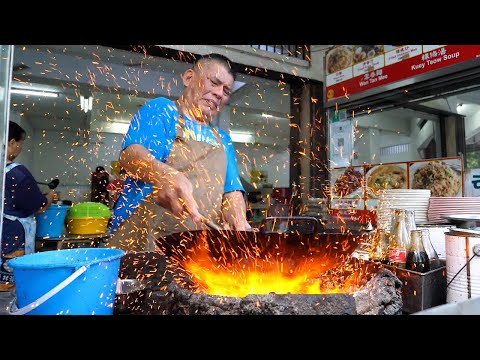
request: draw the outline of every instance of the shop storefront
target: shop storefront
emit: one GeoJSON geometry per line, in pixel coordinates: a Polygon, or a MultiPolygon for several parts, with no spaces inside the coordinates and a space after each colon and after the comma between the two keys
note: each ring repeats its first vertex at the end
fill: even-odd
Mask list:
{"type": "Polygon", "coordinates": [[[362,221],[369,221],[369,211],[377,208],[375,189],[381,188],[420,189],[430,189],[435,197],[464,197],[480,196],[480,126],[480,45],[341,45],[331,49],[326,55],[325,107],[329,125],[330,207],[342,212],[356,215],[362,221]],[[446,177],[451,177],[448,191],[439,190],[442,182],[447,183],[446,177]],[[419,179],[422,173],[438,179],[419,179]],[[445,175],[431,175],[436,171],[445,175]],[[342,180],[351,187],[342,186],[342,180]]]}

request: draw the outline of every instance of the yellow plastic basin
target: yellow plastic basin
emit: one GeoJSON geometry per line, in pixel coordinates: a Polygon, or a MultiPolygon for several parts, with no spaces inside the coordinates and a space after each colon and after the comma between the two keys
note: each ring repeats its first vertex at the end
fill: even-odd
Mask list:
{"type": "Polygon", "coordinates": [[[102,234],[106,233],[109,218],[66,218],[66,224],[67,230],[69,234],[80,235],[98,234],[102,234]]]}

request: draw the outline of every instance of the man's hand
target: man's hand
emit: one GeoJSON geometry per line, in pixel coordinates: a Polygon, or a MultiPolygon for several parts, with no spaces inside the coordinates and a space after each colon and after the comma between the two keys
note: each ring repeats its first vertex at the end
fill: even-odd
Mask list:
{"type": "Polygon", "coordinates": [[[52,200],[51,202],[54,203],[60,200],[60,197],[58,193],[54,191],[52,191],[47,195],[50,196],[51,196],[52,200]]]}
{"type": "Polygon", "coordinates": [[[182,216],[185,212],[189,214],[194,222],[201,222],[201,216],[198,210],[198,205],[193,196],[193,187],[190,181],[186,178],[184,174],[173,169],[169,172],[157,179],[154,186],[153,195],[154,200],[158,205],[163,207],[172,212],[175,216],[182,216]]]}
{"type": "Polygon", "coordinates": [[[155,202],[159,205],[170,211],[177,216],[181,216],[186,212],[191,216],[193,221],[197,223],[201,221],[201,216],[198,210],[198,205],[193,197],[193,187],[190,181],[180,172],[166,164],[155,159],[149,151],[139,144],[134,144],[129,146],[121,152],[119,158],[120,164],[127,172],[133,178],[142,180],[153,185],[153,197],[155,202]]]}
{"type": "Polygon", "coordinates": [[[56,192],[52,190],[53,191],[49,191],[45,196],[47,200],[43,207],[42,207],[35,212],[36,214],[44,212],[51,204],[59,200],[59,194],[56,192]]]}
{"type": "Polygon", "coordinates": [[[246,218],[246,209],[245,200],[242,191],[234,191],[227,193],[223,194],[222,211],[223,217],[225,222],[223,227],[226,229],[238,230],[239,231],[250,230],[251,227],[246,218]]]}

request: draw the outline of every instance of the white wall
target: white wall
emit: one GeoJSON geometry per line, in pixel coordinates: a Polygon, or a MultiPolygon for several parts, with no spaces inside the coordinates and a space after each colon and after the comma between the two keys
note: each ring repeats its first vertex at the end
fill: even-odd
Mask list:
{"type": "Polygon", "coordinates": [[[358,128],[355,137],[354,149],[356,156],[351,163],[354,165],[373,164],[379,161],[378,157],[380,153],[380,145],[378,140],[379,138],[379,132],[377,129],[369,128],[358,128]]]}
{"type": "Polygon", "coordinates": [[[387,132],[382,132],[380,137],[379,142],[380,147],[385,147],[395,145],[410,144],[409,152],[402,153],[391,155],[378,156],[378,163],[400,162],[414,160],[420,158],[413,140],[410,136],[400,135],[395,133],[387,132]]]}
{"type": "MultiPolygon", "coordinates": [[[[117,49],[110,54],[104,48],[92,45],[80,46],[67,46],[74,50],[78,48],[89,48],[88,55],[79,55],[72,58],[70,50],[62,51],[63,46],[42,46],[56,52],[37,51],[36,47],[29,46],[23,51],[16,51],[15,56],[15,63],[24,63],[30,67],[27,72],[31,77],[65,82],[69,84],[81,84],[111,89],[113,97],[121,90],[126,90],[133,94],[140,94],[178,96],[181,90],[181,84],[178,80],[180,71],[172,71],[166,61],[156,60],[152,65],[148,66],[149,59],[142,59],[142,67],[124,67],[122,57],[123,51],[117,49]],[[46,64],[51,64],[55,59],[55,66],[45,72],[46,64]],[[98,65],[92,59],[98,62],[97,54],[101,60],[98,65]]],[[[90,183],[90,172],[100,165],[109,170],[111,161],[118,157],[122,135],[99,133],[101,139],[92,136],[84,138],[85,132],[78,133],[70,131],[46,130],[34,130],[29,124],[29,120],[22,118],[20,124],[27,130],[28,138],[20,159],[32,172],[38,181],[47,182],[56,177],[60,179],[59,189],[62,198],[74,201],[84,201],[89,199],[90,183]]],[[[260,136],[258,142],[270,141],[277,145],[268,148],[261,144],[253,145],[235,144],[238,152],[244,154],[239,157],[239,170],[244,172],[244,177],[249,180],[250,161],[256,160],[257,169],[265,169],[268,173],[270,182],[275,186],[288,187],[290,170],[288,145],[290,128],[287,116],[290,110],[290,89],[288,85],[266,79],[245,75],[244,78],[254,79],[248,86],[255,87],[255,93],[248,95],[240,89],[239,94],[233,96],[229,109],[242,108],[247,110],[258,109],[278,115],[278,119],[271,119],[260,124],[250,119],[250,115],[235,117],[242,111],[222,115],[221,126],[228,129],[227,123],[242,123],[246,128],[257,131],[260,136]]],[[[223,53],[236,62],[323,81],[323,64],[322,60],[312,58],[312,63],[302,60],[260,51],[256,53],[249,47],[244,45],[220,46],[204,46],[194,45],[190,51],[207,53],[212,51],[223,53]]],[[[95,122],[114,115],[130,116],[123,107],[118,107],[112,100],[113,108],[93,109],[95,122]]],[[[34,120],[41,120],[40,126],[51,120],[47,115],[34,120]]]]}
{"type": "MultiPolygon", "coordinates": [[[[474,136],[480,133],[480,110],[478,110],[474,109],[467,118],[465,122],[465,130],[466,138],[468,139],[467,142],[474,136]]],[[[476,107],[478,108],[478,106],[470,104],[468,104],[471,108],[476,107]]],[[[466,106],[468,105],[463,105],[466,106]]]]}
{"type": "MultiPolygon", "coordinates": [[[[90,201],[90,174],[98,166],[104,166],[106,170],[110,172],[110,164],[113,159],[117,161],[123,135],[91,132],[90,138],[83,136],[89,132],[80,133],[69,131],[42,130],[33,128],[30,124],[30,119],[19,115],[17,111],[10,111],[10,119],[20,125],[26,131],[27,135],[22,151],[15,161],[24,165],[28,168],[37,181],[47,183],[56,177],[61,181],[56,191],[60,192],[61,199],[77,202],[84,201],[90,201]]],[[[44,185],[38,185],[43,192],[50,190],[44,185]]]]}
{"type": "Polygon", "coordinates": [[[266,147],[260,144],[250,144],[234,143],[237,155],[237,161],[239,174],[246,180],[250,182],[250,170],[252,170],[254,165],[257,170],[265,170],[268,175],[268,182],[274,185],[273,187],[290,187],[290,179],[289,175],[290,171],[290,154],[287,148],[278,148],[266,147]]]}
{"type": "MultiPolygon", "coordinates": [[[[425,149],[428,145],[435,137],[435,130],[440,128],[435,126],[435,122],[432,120],[428,120],[421,129],[417,126],[417,121],[413,120],[411,128],[412,128],[411,137],[413,139],[412,144],[413,150],[417,150],[412,153],[417,156],[410,160],[418,160],[422,158],[421,150],[425,149]]],[[[438,148],[438,141],[437,140],[436,144],[438,148]]],[[[436,156],[440,157],[440,153],[436,156]]]]}
{"type": "Polygon", "coordinates": [[[10,120],[20,125],[26,132],[27,136],[24,143],[21,154],[14,161],[20,163],[26,166],[31,172],[34,162],[34,158],[33,154],[34,144],[33,140],[34,130],[31,125],[30,120],[24,116],[20,116],[19,112],[15,110],[10,110],[10,120]]]}
{"type": "Polygon", "coordinates": [[[356,123],[359,127],[366,128],[370,128],[382,130],[386,130],[398,133],[406,134],[410,134],[410,123],[404,115],[399,115],[397,111],[388,111],[384,112],[367,115],[358,116],[354,118],[354,124],[356,123]]]}
{"type": "Polygon", "coordinates": [[[48,182],[55,178],[59,178],[60,184],[56,190],[60,191],[61,198],[71,200],[75,202],[90,201],[90,176],[97,166],[104,166],[109,173],[111,161],[118,159],[121,143],[123,136],[118,134],[98,133],[91,134],[90,139],[76,132],[68,131],[49,131],[41,132],[37,130],[34,134],[32,142],[36,146],[33,152],[33,165],[30,169],[37,181],[48,182]]]}
{"type": "Polygon", "coordinates": [[[255,91],[243,92],[241,88],[238,95],[234,93],[229,102],[230,107],[239,107],[241,112],[243,110],[256,109],[268,111],[284,115],[290,112],[290,84],[281,84],[276,81],[258,78],[255,79],[249,78],[248,79],[253,82],[245,86],[253,87],[255,91]]]}
{"type": "MultiPolygon", "coordinates": [[[[114,94],[120,90],[127,91],[132,94],[144,94],[175,97],[180,95],[183,88],[178,75],[167,69],[167,60],[157,59],[156,65],[148,66],[148,61],[142,61],[142,67],[133,66],[128,67],[118,60],[126,51],[115,49],[109,56],[106,48],[92,45],[86,46],[76,46],[83,48],[91,48],[91,52],[85,52],[80,56],[73,56],[72,51],[76,51],[75,46],[65,52],[53,45],[47,45],[48,51],[39,51],[30,45],[22,51],[16,51],[14,55],[15,64],[23,63],[29,67],[28,75],[58,81],[64,81],[69,84],[76,83],[93,86],[97,88],[110,88],[114,94]],[[47,66],[53,62],[56,65],[47,66]],[[52,55],[52,51],[59,52],[52,55]]],[[[177,65],[183,69],[189,65],[177,65]]],[[[128,56],[134,56],[128,52],[128,56]]]]}
{"type": "Polygon", "coordinates": [[[421,132],[416,124],[417,118],[405,116],[400,110],[392,110],[374,114],[355,117],[356,129],[354,150],[358,154],[358,158],[354,162],[355,165],[366,163],[372,164],[416,160],[421,158],[417,148],[425,141],[433,135],[434,128],[430,120],[421,132]],[[391,146],[403,144],[410,144],[410,148],[408,152],[391,155],[380,155],[381,148],[391,146]],[[420,135],[420,140],[416,138],[420,135]]]}

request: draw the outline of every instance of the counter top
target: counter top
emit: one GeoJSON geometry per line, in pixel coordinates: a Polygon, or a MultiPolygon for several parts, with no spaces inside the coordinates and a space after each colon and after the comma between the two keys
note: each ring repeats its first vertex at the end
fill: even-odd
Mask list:
{"type": "Polygon", "coordinates": [[[36,237],[36,250],[39,251],[52,250],[52,244],[54,244],[54,248],[58,250],[62,249],[64,246],[68,248],[77,247],[99,247],[100,243],[102,242],[106,243],[111,235],[106,233],[101,234],[84,234],[80,235],[64,234],[59,237],[36,237]]]}
{"type": "Polygon", "coordinates": [[[60,241],[79,240],[83,240],[99,238],[106,238],[110,237],[110,234],[104,233],[102,234],[85,234],[79,235],[67,234],[63,234],[59,237],[37,237],[36,240],[39,241],[60,241]]]}

